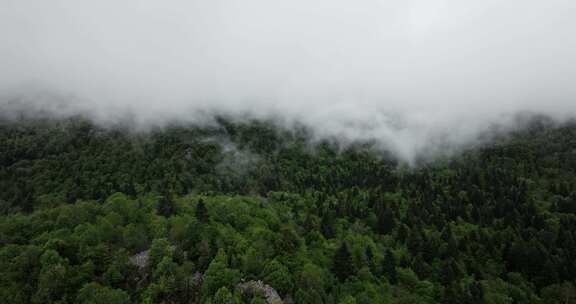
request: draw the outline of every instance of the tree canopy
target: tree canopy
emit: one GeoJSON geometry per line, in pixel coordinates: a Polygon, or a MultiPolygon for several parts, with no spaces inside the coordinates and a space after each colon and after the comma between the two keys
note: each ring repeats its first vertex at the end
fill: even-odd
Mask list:
{"type": "Polygon", "coordinates": [[[141,132],[119,126],[104,128],[79,117],[59,120],[47,119],[0,120],[0,297],[3,303],[266,303],[269,294],[297,303],[573,303],[576,291],[576,124],[543,125],[537,120],[523,129],[451,156],[407,167],[368,143],[355,143],[344,147],[327,140],[316,143],[306,130],[288,130],[263,121],[232,122],[222,118],[215,126],[177,125],[141,132]]]}

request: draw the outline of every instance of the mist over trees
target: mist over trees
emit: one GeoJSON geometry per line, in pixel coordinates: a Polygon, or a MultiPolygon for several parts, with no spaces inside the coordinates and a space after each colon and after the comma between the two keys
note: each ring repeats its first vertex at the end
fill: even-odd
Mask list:
{"type": "Polygon", "coordinates": [[[574,0],[382,0],[360,1],[338,0],[121,0],[0,0],[0,303],[117,304],[132,303],[285,304],[532,303],[576,303],[576,18],[574,0]]]}
{"type": "Polygon", "coordinates": [[[312,5],[309,1],[229,0],[196,1],[178,0],[79,1],[75,0],[3,0],[0,6],[0,68],[0,107],[13,103],[28,110],[43,108],[59,118],[75,114],[88,115],[107,126],[132,121],[146,128],[178,122],[202,124],[215,113],[277,121],[289,126],[303,124],[322,139],[334,137],[342,142],[373,141],[405,161],[412,162],[423,156],[442,156],[478,143],[478,136],[495,125],[514,130],[515,114],[525,111],[548,115],[560,121],[576,116],[576,58],[575,45],[576,9],[570,0],[484,0],[377,0],[355,3],[345,0],[315,0],[312,5]]]}

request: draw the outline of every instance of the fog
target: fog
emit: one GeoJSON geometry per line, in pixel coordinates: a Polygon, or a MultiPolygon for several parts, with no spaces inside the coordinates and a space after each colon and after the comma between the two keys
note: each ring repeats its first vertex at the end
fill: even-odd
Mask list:
{"type": "Polygon", "coordinates": [[[318,137],[334,137],[342,141],[375,140],[379,146],[410,162],[420,155],[439,154],[448,146],[452,149],[476,143],[480,134],[496,123],[505,129],[514,127],[514,115],[519,112],[538,112],[561,120],[574,116],[576,109],[576,4],[569,0],[387,0],[346,1],[342,0],[161,0],[0,0],[0,106],[23,104],[46,108],[54,114],[84,113],[102,122],[115,121],[127,113],[141,124],[159,124],[177,120],[197,122],[212,112],[280,120],[286,124],[301,123],[311,128],[318,137]]]}

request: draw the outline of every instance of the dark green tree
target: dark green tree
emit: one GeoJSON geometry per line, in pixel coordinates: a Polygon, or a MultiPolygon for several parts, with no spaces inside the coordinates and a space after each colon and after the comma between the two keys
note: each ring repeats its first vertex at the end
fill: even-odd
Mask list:
{"type": "Polygon", "coordinates": [[[108,287],[102,286],[97,283],[88,283],[82,287],[79,291],[76,299],[76,303],[87,304],[127,304],[131,303],[129,295],[125,292],[121,290],[115,289],[108,287]]]}
{"type": "Polygon", "coordinates": [[[203,200],[204,199],[199,199],[199,200],[196,206],[196,210],[195,215],[197,220],[202,223],[207,223],[208,221],[208,211],[203,200]]]}
{"type": "Polygon", "coordinates": [[[394,228],[396,224],[395,222],[394,215],[391,209],[389,208],[385,208],[384,210],[378,213],[378,218],[376,226],[376,231],[381,234],[387,234],[391,232],[394,228]]]}
{"type": "Polygon", "coordinates": [[[392,251],[388,249],[389,250],[386,250],[384,262],[383,267],[383,271],[391,284],[397,284],[398,280],[398,276],[396,266],[396,260],[392,251]]]}
{"type": "Polygon", "coordinates": [[[236,270],[229,268],[227,264],[227,255],[221,248],[217,255],[212,261],[209,266],[204,275],[204,281],[202,287],[202,292],[205,297],[209,297],[215,294],[220,288],[225,287],[233,289],[240,278],[240,273],[236,270]]]}
{"type": "Polygon", "coordinates": [[[292,291],[293,285],[293,281],[292,276],[288,268],[276,260],[272,260],[271,262],[267,263],[262,272],[262,277],[264,282],[272,286],[279,292],[282,294],[287,294],[292,291]]]}
{"type": "Polygon", "coordinates": [[[166,217],[170,217],[175,214],[175,205],[171,194],[166,193],[160,198],[157,211],[159,215],[166,217]]]}
{"type": "Polygon", "coordinates": [[[333,272],[340,281],[344,282],[349,276],[354,275],[354,267],[351,255],[349,250],[345,242],[343,242],[336,252],[334,256],[333,263],[333,272]]]}

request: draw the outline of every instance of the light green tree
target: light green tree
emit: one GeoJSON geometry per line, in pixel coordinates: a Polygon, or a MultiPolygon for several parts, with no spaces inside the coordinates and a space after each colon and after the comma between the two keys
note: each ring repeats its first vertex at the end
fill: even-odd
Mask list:
{"type": "Polygon", "coordinates": [[[125,304],[130,303],[130,298],[128,294],[122,290],[112,288],[103,286],[93,282],[85,285],[80,289],[77,295],[76,302],[80,304],[125,304]]]}

